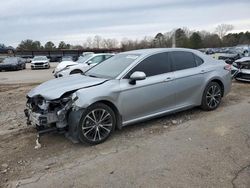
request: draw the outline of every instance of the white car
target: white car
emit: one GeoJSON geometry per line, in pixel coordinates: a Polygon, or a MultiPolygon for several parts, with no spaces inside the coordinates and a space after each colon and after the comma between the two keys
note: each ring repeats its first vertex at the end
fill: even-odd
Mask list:
{"type": "Polygon", "coordinates": [[[36,56],[32,59],[31,64],[31,69],[48,69],[50,68],[49,59],[45,56],[36,56]]]}
{"type": "Polygon", "coordinates": [[[74,62],[70,61],[66,61],[59,63],[55,70],[54,71],[54,75],[56,78],[61,77],[67,76],[73,74],[83,73],[92,67],[100,63],[113,56],[115,54],[107,53],[101,53],[99,54],[89,54],[84,56],[80,56],[78,60],[79,61],[74,62]]]}

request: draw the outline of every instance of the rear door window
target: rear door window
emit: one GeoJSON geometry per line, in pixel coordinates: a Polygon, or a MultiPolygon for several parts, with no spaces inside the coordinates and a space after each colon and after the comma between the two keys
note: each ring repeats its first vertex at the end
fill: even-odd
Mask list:
{"type": "Polygon", "coordinates": [[[194,54],[190,52],[180,51],[176,51],[174,52],[170,52],[171,54],[173,66],[174,71],[182,70],[196,67],[196,63],[195,59],[194,54]]]}

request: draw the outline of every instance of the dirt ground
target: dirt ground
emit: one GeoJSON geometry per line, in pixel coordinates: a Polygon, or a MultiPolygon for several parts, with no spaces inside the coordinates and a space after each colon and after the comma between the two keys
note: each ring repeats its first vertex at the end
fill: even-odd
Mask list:
{"type": "Polygon", "coordinates": [[[221,106],[216,111],[208,112],[201,111],[198,107],[193,109],[127,127],[121,130],[117,130],[105,143],[95,146],[90,146],[83,144],[73,144],[62,135],[58,134],[52,134],[44,135],[41,139],[42,148],[35,149],[36,132],[33,128],[27,127],[23,111],[26,101],[25,97],[27,92],[37,84],[37,79],[34,84],[30,81],[20,84],[4,80],[0,72],[0,187],[246,187],[250,187],[250,84],[234,82],[231,93],[223,99],[221,106]]]}

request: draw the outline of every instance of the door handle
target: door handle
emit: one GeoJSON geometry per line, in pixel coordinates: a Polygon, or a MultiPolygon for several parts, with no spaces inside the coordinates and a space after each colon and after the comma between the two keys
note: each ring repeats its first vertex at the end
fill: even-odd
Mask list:
{"type": "Polygon", "coordinates": [[[201,70],[202,75],[203,74],[207,72],[205,70],[201,70]]]}
{"type": "Polygon", "coordinates": [[[167,81],[171,81],[173,79],[170,77],[168,77],[164,80],[167,81]]]}

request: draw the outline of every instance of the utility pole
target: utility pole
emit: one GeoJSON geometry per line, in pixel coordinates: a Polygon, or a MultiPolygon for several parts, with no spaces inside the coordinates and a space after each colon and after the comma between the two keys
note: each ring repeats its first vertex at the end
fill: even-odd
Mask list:
{"type": "Polygon", "coordinates": [[[176,30],[174,30],[172,40],[172,48],[175,48],[176,46],[176,30]]]}

